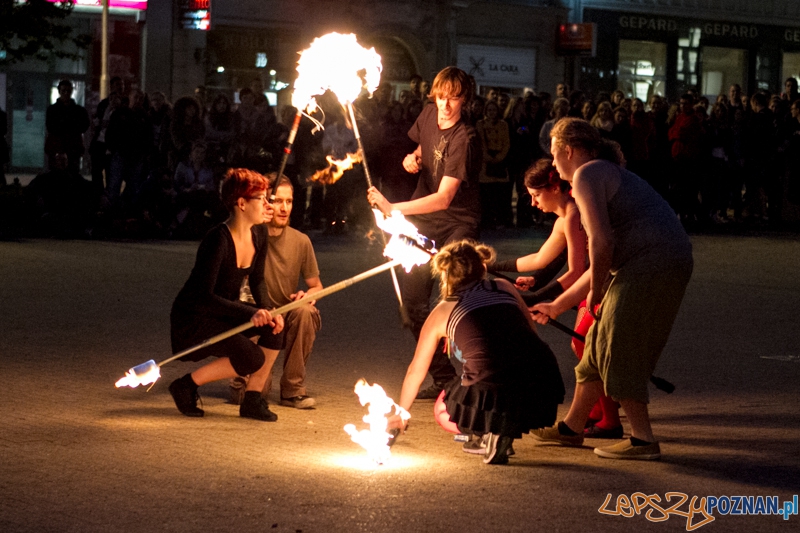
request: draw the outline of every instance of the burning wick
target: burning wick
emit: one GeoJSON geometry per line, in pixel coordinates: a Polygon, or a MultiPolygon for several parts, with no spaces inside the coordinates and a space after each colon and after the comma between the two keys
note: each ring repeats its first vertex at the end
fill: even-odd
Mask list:
{"type": "Polygon", "coordinates": [[[114,385],[118,388],[126,386],[134,388],[140,385],[145,385],[155,383],[160,377],[160,369],[154,360],[150,360],[128,370],[123,378],[119,379],[114,385]]]}
{"type": "Polygon", "coordinates": [[[378,209],[372,209],[377,224],[380,229],[392,235],[384,250],[385,256],[401,262],[407,273],[413,266],[427,263],[437,251],[434,242],[419,233],[416,227],[404,217],[400,211],[392,211],[391,216],[385,217],[378,209]]]}
{"type": "Polygon", "coordinates": [[[410,418],[410,414],[387,396],[383,388],[377,384],[370,385],[362,378],[356,384],[354,389],[362,406],[369,405],[368,414],[364,416],[362,420],[369,425],[369,429],[357,430],[354,424],[348,424],[344,426],[344,431],[350,435],[352,441],[360,445],[367,451],[370,458],[377,464],[383,464],[387,462],[391,455],[389,443],[392,436],[387,430],[388,421],[387,416],[398,414],[404,422],[410,418]]]}

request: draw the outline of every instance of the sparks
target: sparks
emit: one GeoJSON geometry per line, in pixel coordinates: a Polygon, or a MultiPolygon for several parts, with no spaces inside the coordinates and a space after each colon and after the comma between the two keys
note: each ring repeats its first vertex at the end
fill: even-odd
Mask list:
{"type": "Polygon", "coordinates": [[[383,388],[379,384],[368,385],[365,379],[360,379],[356,384],[354,389],[362,406],[368,405],[368,414],[363,417],[362,421],[369,425],[369,429],[357,430],[354,424],[348,424],[344,426],[344,431],[348,433],[353,441],[360,445],[367,451],[370,458],[377,464],[384,464],[391,455],[389,443],[392,435],[386,431],[388,422],[387,415],[398,414],[404,422],[410,418],[410,414],[387,396],[383,388]]]}

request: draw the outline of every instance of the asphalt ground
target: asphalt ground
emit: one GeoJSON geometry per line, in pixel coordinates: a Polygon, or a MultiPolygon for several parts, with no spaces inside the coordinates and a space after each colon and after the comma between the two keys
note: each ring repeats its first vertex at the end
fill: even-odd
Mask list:
{"type": "MultiPolygon", "coordinates": [[[[688,519],[689,501],[665,515],[651,506],[629,511],[625,501],[635,493],[659,497],[664,508],[680,503],[674,492],[688,496],[761,496],[789,500],[800,491],[800,331],[799,238],[784,236],[694,236],[695,271],[669,343],[656,371],[678,387],[672,395],[651,389],[651,415],[664,458],[654,462],[616,461],[596,457],[591,448],[606,441],[588,441],[582,449],[541,445],[528,435],[515,443],[516,454],[506,466],[485,466],[478,456],[468,455],[433,420],[431,402],[414,404],[409,432],[399,440],[387,465],[374,465],[342,429],[345,423],[358,423],[365,412],[352,389],[361,376],[397,397],[414,346],[409,332],[402,329],[389,275],[384,273],[319,301],[323,325],[308,367],[308,392],[318,400],[317,409],[303,411],[274,405],[279,421],[270,424],[239,418],[237,407],[227,403],[227,386],[222,383],[201,387],[206,418],[192,419],[179,415],[166,389],[170,382],[199,364],[175,362],[162,368],[163,376],[152,389],[116,389],[113,383],[135,364],[169,357],[169,308],[192,267],[197,242],[107,242],[35,240],[0,244],[0,531],[72,532],[119,531],[431,532],[544,531],[687,531],[708,519],[697,513],[688,519]]],[[[313,236],[324,283],[329,285],[382,263],[379,250],[359,235],[313,236]]],[[[702,531],[747,532],[796,531],[800,517],[715,515],[702,531]]],[[[536,250],[545,235],[540,231],[506,231],[484,235],[504,258],[536,250]]],[[[538,332],[555,351],[568,389],[562,417],[572,398],[575,359],[565,334],[543,325],[538,332]]]]}

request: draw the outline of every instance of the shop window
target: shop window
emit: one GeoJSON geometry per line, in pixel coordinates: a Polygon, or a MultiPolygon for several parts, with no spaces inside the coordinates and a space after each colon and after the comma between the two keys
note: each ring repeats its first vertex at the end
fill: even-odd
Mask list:
{"type": "Polygon", "coordinates": [[[800,53],[795,52],[793,53],[783,53],[782,70],[782,82],[789,78],[795,78],[800,84],[800,53]]]}
{"type": "Polygon", "coordinates": [[[747,75],[747,50],[738,49],[704,46],[701,53],[702,69],[702,82],[701,93],[713,102],[719,94],[727,94],[730,86],[736,83],[745,88],[747,75]]]}
{"type": "Polygon", "coordinates": [[[769,91],[775,91],[780,92],[782,89],[782,80],[778,79],[779,73],[777,65],[779,58],[767,51],[758,53],[756,57],[756,80],[757,88],[769,91]]]}
{"type": "Polygon", "coordinates": [[[698,66],[700,38],[702,34],[701,28],[697,27],[692,27],[685,30],[685,32],[678,40],[678,45],[676,63],[677,71],[676,76],[678,93],[682,94],[692,87],[696,87],[698,82],[698,66]]]}
{"type": "Polygon", "coordinates": [[[665,95],[667,52],[667,45],[663,43],[646,41],[620,40],[619,45],[618,88],[624,92],[628,97],[639,98],[645,102],[654,94],[665,95]]]}

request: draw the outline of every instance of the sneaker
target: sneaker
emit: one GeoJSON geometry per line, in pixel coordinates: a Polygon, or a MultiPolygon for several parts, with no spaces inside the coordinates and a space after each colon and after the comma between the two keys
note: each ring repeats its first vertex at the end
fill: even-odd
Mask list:
{"type": "Polygon", "coordinates": [[[607,429],[594,425],[584,430],[584,438],[605,439],[621,439],[623,436],[623,428],[621,425],[613,428],[607,429]]]}
{"type": "Polygon", "coordinates": [[[642,446],[633,446],[629,438],[616,444],[605,447],[599,447],[594,449],[594,453],[600,457],[614,459],[643,460],[656,460],[661,458],[659,442],[655,442],[642,446]]]}
{"type": "Polygon", "coordinates": [[[270,411],[266,400],[265,401],[259,392],[251,392],[250,394],[246,393],[240,408],[240,417],[250,418],[262,421],[271,422],[277,421],[278,417],[276,414],[270,411]]]}
{"type": "Polygon", "coordinates": [[[229,383],[229,387],[230,403],[240,406],[243,400],[247,384],[247,378],[238,376],[231,379],[229,383]]]}
{"type": "Polygon", "coordinates": [[[486,446],[483,461],[486,464],[507,464],[509,459],[508,449],[510,448],[513,442],[513,438],[496,434],[488,433],[486,436],[486,446]]]}
{"type": "MultiPolygon", "coordinates": [[[[466,453],[480,455],[485,455],[486,446],[486,442],[488,439],[488,434],[486,434],[482,437],[472,436],[469,441],[464,443],[462,446],[462,450],[466,453]]],[[[512,446],[508,446],[507,453],[508,457],[515,455],[515,451],[512,446]]]]}
{"type": "Polygon", "coordinates": [[[469,441],[465,442],[462,446],[462,451],[466,453],[480,455],[485,455],[486,446],[486,442],[489,434],[484,434],[481,438],[476,435],[472,435],[469,441]]]}
{"type": "Polygon", "coordinates": [[[419,391],[416,396],[416,400],[436,400],[444,387],[438,384],[434,384],[429,387],[425,389],[419,391]]]}
{"type": "Polygon", "coordinates": [[[557,443],[566,446],[582,446],[585,437],[581,434],[570,436],[561,434],[558,429],[558,425],[557,424],[551,427],[538,429],[531,431],[531,435],[539,441],[557,443]]]}
{"type": "Polygon", "coordinates": [[[179,411],[186,416],[193,417],[204,417],[204,411],[197,407],[197,403],[200,398],[197,387],[191,380],[190,373],[172,382],[169,387],[169,391],[179,411]]]}
{"type": "Polygon", "coordinates": [[[281,397],[280,405],[300,409],[313,409],[316,404],[314,398],[307,396],[303,395],[293,396],[295,397],[285,398],[281,397]]]}

